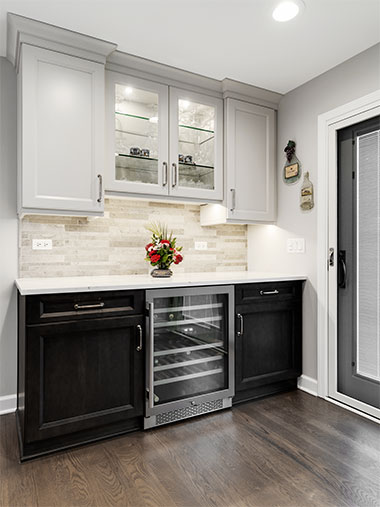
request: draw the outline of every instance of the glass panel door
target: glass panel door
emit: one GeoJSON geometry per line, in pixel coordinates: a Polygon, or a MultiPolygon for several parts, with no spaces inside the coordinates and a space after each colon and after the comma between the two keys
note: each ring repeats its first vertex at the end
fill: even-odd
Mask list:
{"type": "Polygon", "coordinates": [[[229,389],[229,319],[229,293],[213,293],[213,289],[208,289],[208,293],[187,293],[183,288],[181,296],[177,290],[173,296],[153,297],[153,306],[151,327],[153,343],[151,345],[151,364],[147,367],[153,369],[151,382],[153,389],[153,406],[157,406],[218,391],[229,389]]]}
{"type": "Polygon", "coordinates": [[[113,100],[112,111],[113,121],[112,130],[114,134],[113,139],[113,172],[110,184],[106,189],[144,193],[168,194],[168,171],[167,167],[168,153],[168,109],[167,98],[168,90],[166,86],[120,75],[111,75],[111,82],[113,100]]]}
{"type": "Polygon", "coordinates": [[[192,197],[199,197],[203,195],[205,198],[216,199],[221,198],[221,177],[222,157],[221,153],[222,145],[220,138],[222,127],[222,103],[217,99],[186,92],[171,88],[171,194],[192,197]]]}

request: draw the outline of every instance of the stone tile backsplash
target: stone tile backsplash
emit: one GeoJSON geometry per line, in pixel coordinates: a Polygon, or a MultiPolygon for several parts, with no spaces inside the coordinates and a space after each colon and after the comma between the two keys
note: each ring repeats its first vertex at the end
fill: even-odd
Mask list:
{"type": "Polygon", "coordinates": [[[243,271],[247,269],[247,225],[225,225],[200,227],[200,209],[198,205],[150,202],[139,200],[112,198],[106,198],[104,217],[95,218],[60,216],[30,215],[23,218],[20,223],[19,277],[53,277],[64,276],[128,274],[146,274],[151,268],[144,258],[144,247],[150,238],[150,232],[145,229],[145,225],[157,221],[166,223],[178,238],[177,245],[183,245],[184,262],[177,266],[172,265],[174,272],[243,271]],[[52,239],[53,247],[51,251],[32,250],[32,238],[39,239],[52,239]],[[194,241],[207,241],[209,249],[200,251],[194,249],[194,241]]]}

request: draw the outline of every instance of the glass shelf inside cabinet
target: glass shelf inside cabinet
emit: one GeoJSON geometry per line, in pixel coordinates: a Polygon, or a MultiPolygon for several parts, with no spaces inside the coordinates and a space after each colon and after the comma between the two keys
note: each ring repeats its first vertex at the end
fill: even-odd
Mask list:
{"type": "Polygon", "coordinates": [[[158,93],[156,93],[119,84],[115,84],[115,173],[116,179],[139,183],[158,184],[158,177],[158,93]],[[147,155],[141,157],[139,153],[147,155]]]}
{"type": "Polygon", "coordinates": [[[215,107],[179,99],[178,104],[178,141],[179,163],[179,186],[208,189],[213,189],[214,185],[215,131],[214,133],[215,113],[215,107]],[[181,163],[188,158],[190,163],[181,163]]]}

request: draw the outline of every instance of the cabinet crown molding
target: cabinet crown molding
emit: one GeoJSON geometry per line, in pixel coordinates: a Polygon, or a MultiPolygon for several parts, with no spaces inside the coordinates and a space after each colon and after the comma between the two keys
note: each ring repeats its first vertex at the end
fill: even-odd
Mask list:
{"type": "Polygon", "coordinates": [[[79,33],[53,25],[29,18],[12,13],[7,13],[7,58],[15,67],[18,71],[21,47],[24,43],[82,58],[103,64],[105,64],[107,57],[117,48],[117,44],[79,33]]]}
{"type": "Polygon", "coordinates": [[[241,82],[228,78],[222,79],[222,90],[224,99],[231,98],[259,105],[277,110],[278,109],[278,105],[282,97],[282,94],[241,82]]]}

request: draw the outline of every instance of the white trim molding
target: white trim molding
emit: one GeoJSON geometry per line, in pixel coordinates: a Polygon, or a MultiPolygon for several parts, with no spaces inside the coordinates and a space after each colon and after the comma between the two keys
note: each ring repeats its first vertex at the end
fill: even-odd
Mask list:
{"type": "Polygon", "coordinates": [[[1,396],[0,399],[0,415],[4,415],[15,411],[17,406],[17,398],[16,394],[12,394],[12,395],[1,396]]]}
{"type": "Polygon", "coordinates": [[[18,69],[20,57],[21,44],[27,44],[90,60],[104,65],[108,56],[118,48],[116,44],[46,23],[19,15],[12,13],[8,13],[7,18],[7,59],[18,69]]]}
{"type": "Polygon", "coordinates": [[[336,359],[337,324],[336,317],[336,283],[329,283],[329,277],[332,281],[335,270],[335,266],[328,270],[329,247],[334,248],[336,258],[337,242],[336,191],[337,153],[337,130],[359,122],[379,114],[380,106],[380,90],[372,93],[327,112],[318,117],[318,184],[319,190],[317,196],[317,241],[318,249],[317,253],[318,273],[317,287],[318,303],[318,362],[317,387],[318,395],[330,401],[333,398],[341,401],[347,405],[351,404],[355,408],[365,410],[362,406],[358,407],[359,402],[346,396],[344,400],[340,399],[343,395],[337,392],[336,366],[329,371],[329,367],[336,359]]]}
{"type": "Polygon", "coordinates": [[[301,375],[298,379],[297,384],[298,389],[299,389],[305,392],[314,396],[318,396],[318,394],[317,390],[318,384],[317,380],[311,377],[305,375],[301,375]]]}

